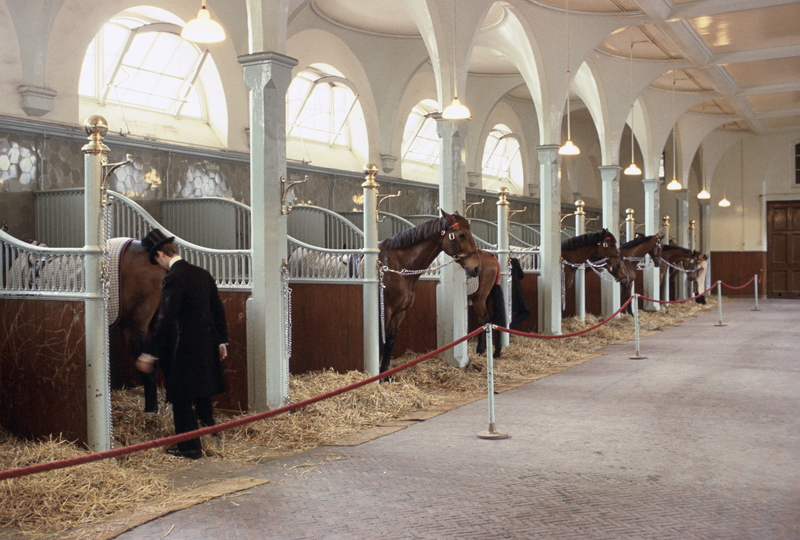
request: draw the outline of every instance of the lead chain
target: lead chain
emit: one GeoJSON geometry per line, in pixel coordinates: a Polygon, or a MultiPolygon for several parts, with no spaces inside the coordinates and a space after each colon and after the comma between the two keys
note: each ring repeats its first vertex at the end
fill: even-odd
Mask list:
{"type": "Polygon", "coordinates": [[[290,277],[289,266],[284,258],[282,265],[282,281],[284,300],[284,348],[285,352],[284,359],[284,371],[285,375],[284,396],[285,405],[289,403],[289,391],[290,387],[289,380],[289,364],[292,353],[292,291],[288,281],[290,277]]]}

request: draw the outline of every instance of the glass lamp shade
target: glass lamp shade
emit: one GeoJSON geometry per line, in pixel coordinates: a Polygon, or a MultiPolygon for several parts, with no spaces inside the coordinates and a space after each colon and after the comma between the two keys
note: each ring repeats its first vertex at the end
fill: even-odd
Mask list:
{"type": "Polygon", "coordinates": [[[676,178],[673,178],[668,184],[667,186],[666,186],[668,190],[674,191],[682,189],[682,186],[680,182],[678,182],[676,178]]]}
{"type": "Polygon", "coordinates": [[[710,199],[711,197],[710,193],[704,188],[697,194],[697,199],[710,199]]]}
{"type": "Polygon", "coordinates": [[[197,19],[190,21],[184,28],[181,33],[181,37],[189,41],[201,43],[211,43],[223,41],[225,38],[225,33],[221,25],[210,18],[210,14],[204,5],[199,11],[197,19]]]}
{"type": "Polygon", "coordinates": [[[571,140],[567,140],[563,146],[559,148],[559,154],[564,155],[576,155],[580,154],[579,148],[573,144],[571,140]]]}
{"type": "Polygon", "coordinates": [[[634,161],[629,167],[624,170],[624,174],[627,175],[638,175],[642,174],[642,171],[636,165],[634,161]]]}
{"type": "Polygon", "coordinates": [[[719,201],[718,205],[721,207],[729,207],[731,204],[729,200],[726,199],[728,198],[723,198],[723,199],[719,201]]]}
{"type": "Polygon", "coordinates": [[[442,113],[442,118],[448,120],[463,120],[471,118],[471,114],[468,108],[460,103],[460,102],[456,96],[451,104],[451,105],[444,109],[442,113]]]}

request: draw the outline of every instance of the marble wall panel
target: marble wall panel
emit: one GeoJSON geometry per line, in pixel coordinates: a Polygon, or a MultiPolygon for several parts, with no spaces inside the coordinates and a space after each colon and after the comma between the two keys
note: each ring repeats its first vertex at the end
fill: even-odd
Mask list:
{"type": "Polygon", "coordinates": [[[43,139],[26,135],[0,132],[0,192],[19,192],[40,189],[43,139]]]}
{"type": "Polygon", "coordinates": [[[0,381],[0,424],[16,435],[29,438],[35,438],[61,434],[68,440],[86,441],[86,425],[85,328],[83,303],[71,301],[0,299],[0,381]]]}

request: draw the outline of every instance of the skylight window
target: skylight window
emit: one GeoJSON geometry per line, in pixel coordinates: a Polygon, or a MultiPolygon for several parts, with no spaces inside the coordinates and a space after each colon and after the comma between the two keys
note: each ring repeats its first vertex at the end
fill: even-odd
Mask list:
{"type": "Polygon", "coordinates": [[[490,190],[496,190],[503,186],[508,187],[512,193],[521,193],[523,172],[518,135],[513,134],[507,126],[498,123],[492,130],[488,136],[484,149],[482,173],[484,188],[490,190]]]}
{"type": "Polygon", "coordinates": [[[431,166],[439,165],[439,154],[440,150],[439,139],[437,131],[436,120],[428,115],[439,110],[438,102],[431,100],[424,100],[414,107],[406,122],[404,132],[402,149],[403,159],[431,166]]]}
{"type": "Polygon", "coordinates": [[[287,92],[287,137],[323,143],[332,146],[352,148],[351,124],[364,124],[357,93],[353,85],[331,66],[315,64],[297,75],[292,82],[287,92]]]}
{"type": "Polygon", "coordinates": [[[81,96],[98,102],[102,105],[111,104],[141,108],[181,117],[205,118],[199,77],[208,57],[208,51],[201,51],[196,45],[180,38],[181,25],[175,23],[176,18],[160,10],[140,8],[126,11],[115,17],[104,26],[89,46],[84,60],[79,87],[81,96]]]}

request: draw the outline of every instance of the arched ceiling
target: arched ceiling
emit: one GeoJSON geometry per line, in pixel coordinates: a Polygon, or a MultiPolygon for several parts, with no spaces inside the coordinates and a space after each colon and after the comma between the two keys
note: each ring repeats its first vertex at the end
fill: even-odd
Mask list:
{"type": "MultiPolygon", "coordinates": [[[[625,28],[608,36],[596,49],[603,54],[628,58],[633,44],[633,58],[642,61],[684,61],[689,67],[665,73],[651,84],[655,89],[670,90],[674,87],[676,91],[713,93],[717,96],[699,105],[696,112],[734,115],[739,128],[761,133],[800,126],[800,2],[793,0],[641,0],[524,0],[533,5],[552,10],[580,12],[585,22],[587,15],[601,17],[617,14],[648,16],[649,22],[625,28]]],[[[361,31],[399,36],[420,36],[418,31],[402,0],[312,0],[317,13],[338,25],[361,31]]],[[[468,69],[472,74],[503,75],[519,73],[516,67],[501,53],[488,47],[478,46],[473,51],[468,69]]],[[[498,1],[490,10],[483,24],[485,28],[503,21],[505,7],[498,1]]],[[[511,92],[510,97],[526,99],[527,90],[523,86],[511,92]]]]}

